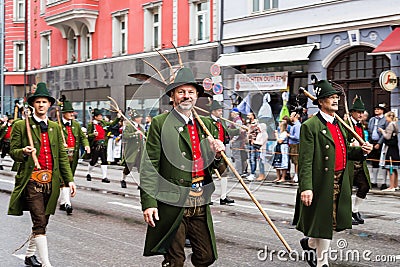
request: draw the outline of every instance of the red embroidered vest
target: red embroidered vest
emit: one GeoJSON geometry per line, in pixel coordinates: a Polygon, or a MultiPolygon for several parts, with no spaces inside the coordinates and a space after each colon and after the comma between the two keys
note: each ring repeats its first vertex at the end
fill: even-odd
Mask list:
{"type": "Polygon", "coordinates": [[[48,132],[44,132],[42,133],[41,134],[41,143],[40,152],[38,156],[38,160],[41,168],[43,170],[52,170],[53,165],[52,160],[51,146],[50,143],[49,139],[48,132]]]}
{"type": "Polygon", "coordinates": [[[335,171],[340,171],[344,169],[346,165],[346,154],[347,156],[346,148],[346,144],[341,131],[338,124],[332,124],[328,122],[327,121],[327,126],[333,138],[335,146],[335,171]]]}

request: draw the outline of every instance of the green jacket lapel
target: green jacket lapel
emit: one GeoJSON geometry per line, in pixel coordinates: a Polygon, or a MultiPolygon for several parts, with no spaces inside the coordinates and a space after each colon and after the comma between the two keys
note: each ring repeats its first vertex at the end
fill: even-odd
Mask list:
{"type": "Polygon", "coordinates": [[[37,139],[39,142],[40,144],[41,140],[40,131],[39,125],[38,125],[34,122],[32,118],[29,118],[29,122],[31,130],[32,136],[33,139],[37,139]]]}

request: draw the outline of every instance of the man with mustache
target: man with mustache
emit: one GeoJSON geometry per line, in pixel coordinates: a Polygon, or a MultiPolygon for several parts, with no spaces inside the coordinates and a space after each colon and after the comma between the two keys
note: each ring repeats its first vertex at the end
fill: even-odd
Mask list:
{"type": "MultiPolygon", "coordinates": [[[[141,201],[144,219],[148,225],[144,251],[144,256],[164,255],[162,266],[184,266],[185,254],[184,248],[186,236],[190,241],[193,253],[191,259],[194,266],[210,266],[217,258],[216,245],[211,214],[209,205],[212,193],[215,188],[212,178],[213,169],[225,166],[220,153],[226,148],[219,139],[208,138],[192,111],[198,97],[203,94],[204,88],[196,83],[192,71],[183,67],[177,71],[175,80],[166,87],[166,94],[170,97],[173,107],[172,111],[154,117],[150,126],[141,164],[140,179],[141,201]]],[[[207,128],[211,130],[211,122],[207,118],[201,117],[207,128]]]]}
{"type": "Polygon", "coordinates": [[[335,118],[335,113],[338,109],[341,92],[337,92],[328,81],[322,80],[317,82],[315,89],[317,99],[312,103],[319,106],[320,111],[314,116],[303,123],[300,132],[299,163],[299,184],[295,215],[296,228],[307,236],[300,241],[303,250],[316,254],[317,258],[310,256],[307,260],[310,266],[329,266],[327,253],[332,239],[333,231],[340,231],[352,228],[351,191],[351,183],[348,171],[349,160],[365,160],[366,156],[372,149],[372,144],[366,143],[359,147],[351,147],[347,140],[347,132],[335,118]]]}

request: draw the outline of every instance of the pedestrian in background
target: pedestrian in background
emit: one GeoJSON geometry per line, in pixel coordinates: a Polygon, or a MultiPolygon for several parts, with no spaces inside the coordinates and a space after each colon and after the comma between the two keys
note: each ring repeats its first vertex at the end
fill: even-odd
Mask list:
{"type": "Polygon", "coordinates": [[[385,129],[379,128],[379,130],[382,134],[384,138],[384,148],[381,149],[385,152],[385,162],[384,167],[387,173],[390,178],[390,186],[382,191],[389,192],[394,192],[398,187],[398,170],[400,167],[400,158],[398,144],[398,131],[399,133],[398,124],[398,120],[393,111],[390,111],[385,114],[385,118],[388,124],[385,129]]]}
{"type": "Polygon", "coordinates": [[[11,137],[12,127],[14,120],[14,116],[12,115],[7,115],[3,117],[3,123],[0,127],[0,149],[1,153],[0,160],[0,170],[3,170],[3,164],[2,162],[6,155],[9,154],[10,150],[10,143],[11,137]]]}
{"type": "Polygon", "coordinates": [[[251,112],[247,114],[246,125],[249,129],[247,139],[247,149],[249,157],[251,171],[250,169],[250,175],[245,178],[249,181],[253,181],[255,179],[255,175],[257,167],[257,162],[259,155],[258,156],[259,153],[254,146],[254,140],[255,142],[257,136],[260,131],[258,126],[258,122],[255,117],[255,113],[251,112]]]}
{"type": "Polygon", "coordinates": [[[260,132],[257,135],[256,139],[254,142],[254,146],[258,153],[259,171],[259,175],[256,179],[256,181],[262,181],[266,179],[265,174],[265,167],[266,149],[266,145],[268,140],[267,125],[264,123],[258,123],[259,129],[260,132]]]}
{"type": "Polygon", "coordinates": [[[287,172],[289,168],[289,146],[288,144],[289,134],[287,131],[287,121],[285,120],[280,121],[278,130],[275,130],[275,134],[276,144],[274,157],[273,162],[273,166],[276,170],[277,178],[272,182],[284,182],[286,177],[287,172]]]}
{"type": "Polygon", "coordinates": [[[38,83],[36,91],[27,100],[28,104],[34,108],[34,112],[31,118],[26,118],[17,122],[13,127],[10,148],[10,155],[16,162],[20,162],[19,170],[15,178],[15,186],[10,199],[8,213],[10,215],[22,216],[24,210],[29,210],[32,221],[32,233],[29,239],[25,259],[25,264],[29,266],[37,266],[50,267],[46,231],[50,215],[54,214],[57,206],[57,202],[60,191],[60,183],[61,181],[70,188],[72,198],[76,193],[76,188],[65,148],[62,139],[60,126],[56,123],[49,120],[47,113],[50,107],[55,103],[55,99],[51,97],[45,83],[38,83]],[[27,124],[26,120],[28,120],[34,146],[31,146],[27,134],[27,124]],[[41,169],[37,168],[32,156],[34,152],[36,155],[41,169]],[[35,255],[37,249],[41,262],[40,264],[35,255]]]}
{"type": "Polygon", "coordinates": [[[300,133],[301,123],[299,119],[300,119],[300,115],[297,111],[292,111],[290,115],[290,120],[292,124],[292,126],[289,131],[289,157],[292,162],[294,165],[295,169],[294,171],[294,175],[292,179],[291,178],[292,182],[298,182],[298,154],[300,139],[300,133]]]}
{"type": "MultiPolygon", "coordinates": [[[[384,139],[382,132],[378,130],[380,128],[384,130],[386,128],[387,124],[384,114],[386,107],[386,103],[381,103],[374,107],[375,116],[370,118],[368,123],[369,141],[373,146],[373,151],[369,155],[368,159],[371,161],[372,169],[372,182],[371,184],[372,188],[377,188],[378,186],[379,162],[381,154],[381,151],[384,139]]],[[[387,188],[386,183],[386,172],[384,175],[384,182],[381,186],[381,190],[387,188]]]]}
{"type": "Polygon", "coordinates": [[[229,129],[235,129],[239,130],[239,134],[232,137],[230,142],[231,152],[231,157],[234,164],[235,168],[240,175],[244,176],[247,163],[246,142],[246,130],[240,127],[243,125],[243,121],[237,108],[233,108],[231,111],[231,119],[234,123],[230,124],[229,129]]]}

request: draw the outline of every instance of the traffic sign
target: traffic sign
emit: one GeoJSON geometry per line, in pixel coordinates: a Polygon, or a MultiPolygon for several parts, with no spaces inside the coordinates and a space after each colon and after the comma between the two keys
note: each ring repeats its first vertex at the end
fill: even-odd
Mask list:
{"type": "Polygon", "coordinates": [[[209,78],[205,78],[203,81],[203,85],[204,89],[208,91],[212,89],[213,85],[213,83],[211,79],[209,78]]]}
{"type": "Polygon", "coordinates": [[[223,90],[223,88],[222,84],[218,83],[214,84],[213,88],[213,92],[216,94],[222,94],[223,90]]]}

